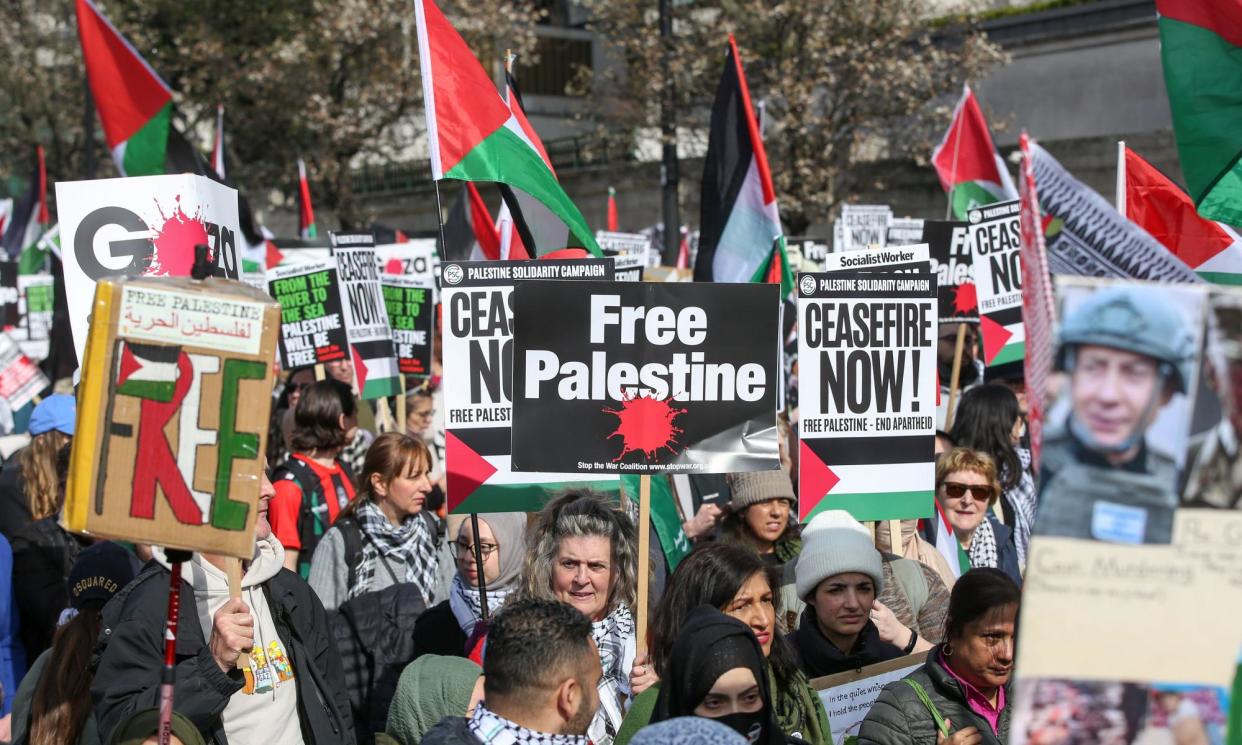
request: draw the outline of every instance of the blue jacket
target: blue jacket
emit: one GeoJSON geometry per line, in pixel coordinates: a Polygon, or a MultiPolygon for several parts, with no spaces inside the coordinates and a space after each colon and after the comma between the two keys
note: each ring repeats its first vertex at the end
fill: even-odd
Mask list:
{"type": "Polygon", "coordinates": [[[26,670],[25,650],[19,638],[19,616],[16,605],[16,597],[12,581],[13,571],[13,557],[12,550],[7,538],[0,534],[0,576],[3,580],[0,590],[0,684],[3,688],[3,703],[0,707],[0,717],[12,712],[12,702],[20,682],[26,670]]]}

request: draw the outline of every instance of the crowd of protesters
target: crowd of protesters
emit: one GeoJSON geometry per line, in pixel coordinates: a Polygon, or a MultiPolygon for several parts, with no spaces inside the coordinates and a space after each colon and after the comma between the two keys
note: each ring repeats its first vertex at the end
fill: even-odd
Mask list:
{"type": "MultiPolygon", "coordinates": [[[[358,400],[348,362],[285,372],[276,385],[254,554],[244,568],[241,597],[230,597],[225,557],[196,553],[184,565],[176,659],[174,742],[241,743],[552,743],[608,745],[686,742],[829,744],[833,731],[813,680],[918,653],[927,659],[909,679],[886,688],[861,727],[862,743],[1005,742],[1010,718],[1009,685],[1021,580],[1039,496],[1026,442],[1021,381],[988,378],[968,347],[952,427],[936,436],[935,497],[947,529],[928,519],[862,524],[844,511],[828,510],[801,525],[797,518],[796,410],[781,415],[783,469],[695,480],[682,528],[693,549],[674,567],[654,567],[647,639],[639,640],[637,507],[615,494],[574,491],[554,494],[540,513],[488,512],[469,517],[446,514],[442,401],[438,375],[409,390],[398,423],[395,403],[358,400]]],[[[0,467],[0,569],[11,582],[0,594],[0,740],[37,745],[152,741],[159,705],[170,560],[160,548],[90,540],[65,532],[59,523],[74,427],[74,400],[53,395],[40,403],[30,421],[31,442],[0,467]]],[[[956,326],[946,323],[941,340],[956,338],[956,326]]]]}

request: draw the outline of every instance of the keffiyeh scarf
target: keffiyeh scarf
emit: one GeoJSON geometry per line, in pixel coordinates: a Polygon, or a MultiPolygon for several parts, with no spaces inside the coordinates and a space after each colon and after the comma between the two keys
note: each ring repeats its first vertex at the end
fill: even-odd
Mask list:
{"type": "Polygon", "coordinates": [[[620,606],[604,619],[592,624],[592,637],[599,651],[603,673],[598,686],[601,705],[588,730],[588,736],[594,745],[607,745],[613,741],[624,717],[622,702],[630,695],[629,676],[636,652],[636,634],[634,621],[628,607],[620,606]]]}
{"type": "Polygon", "coordinates": [[[968,552],[971,568],[998,568],[998,551],[994,529],[990,521],[985,517],[973,534],[970,547],[968,552]]]}
{"type": "MultiPolygon", "coordinates": [[[[463,633],[469,638],[473,632],[476,623],[480,620],[482,613],[481,597],[478,588],[469,586],[458,573],[452,580],[449,598],[450,607],[463,633]]],[[[504,603],[511,592],[511,588],[494,589],[489,585],[487,591],[489,611],[494,614],[504,603]]]]}
{"type": "Polygon", "coordinates": [[[468,726],[473,735],[482,743],[489,745],[590,745],[588,738],[583,736],[543,733],[526,728],[494,713],[487,709],[484,703],[480,702],[476,707],[468,726]]]}
{"type": "Polygon", "coordinates": [[[1014,509],[1014,536],[1019,565],[1025,568],[1027,551],[1037,511],[1038,497],[1033,477],[1030,472],[1032,460],[1031,451],[1019,447],[1016,451],[1020,460],[1022,469],[1020,478],[1017,484],[1005,492],[1005,498],[1014,509]]]}
{"type": "Polygon", "coordinates": [[[407,517],[401,526],[393,526],[377,505],[364,500],[359,502],[355,517],[364,535],[362,555],[356,570],[356,581],[349,591],[350,599],[373,590],[377,562],[388,556],[406,565],[406,575],[403,581],[414,584],[429,607],[434,599],[434,586],[437,557],[430,530],[425,519],[418,515],[407,517]]]}

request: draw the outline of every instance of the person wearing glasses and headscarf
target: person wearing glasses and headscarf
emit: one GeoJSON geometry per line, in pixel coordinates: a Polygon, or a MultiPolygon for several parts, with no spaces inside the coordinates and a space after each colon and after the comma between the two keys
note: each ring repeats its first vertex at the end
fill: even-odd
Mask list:
{"type": "MultiPolygon", "coordinates": [[[[936,499],[944,513],[961,548],[968,556],[971,568],[989,567],[1001,570],[1020,586],[1022,579],[1012,530],[1000,522],[992,512],[1000,493],[995,461],[988,455],[968,448],[954,448],[940,457],[936,463],[936,499]]],[[[929,541],[935,538],[933,525],[930,532],[929,541]]]]}

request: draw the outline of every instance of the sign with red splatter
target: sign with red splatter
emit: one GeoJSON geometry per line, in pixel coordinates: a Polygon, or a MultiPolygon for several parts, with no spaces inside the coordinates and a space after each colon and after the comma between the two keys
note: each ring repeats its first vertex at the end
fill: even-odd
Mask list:
{"type": "Polygon", "coordinates": [[[1025,353],[1025,330],[1022,311],[1022,280],[1020,226],[1020,201],[1014,200],[970,209],[968,213],[968,243],[972,253],[985,365],[992,367],[1023,361],[1025,353]]]}
{"type": "MultiPolygon", "coordinates": [[[[442,336],[443,377],[446,430],[445,464],[447,483],[447,501],[450,512],[531,511],[539,509],[557,491],[574,486],[616,491],[620,486],[618,477],[584,479],[572,469],[547,473],[518,473],[511,467],[514,322],[514,285],[523,279],[577,280],[605,280],[611,287],[615,271],[611,259],[539,260],[531,261],[451,262],[441,264],[443,321],[442,336]]],[[[569,308],[557,308],[532,320],[555,327],[570,313],[569,308]]],[[[579,281],[544,283],[554,285],[579,285],[579,281]]]]}
{"type": "Polygon", "coordinates": [[[237,191],[200,175],[182,174],[56,183],[56,191],[68,308],[78,360],[83,357],[94,284],[101,279],[128,276],[188,276],[194,260],[195,245],[207,245],[211,252],[214,276],[239,278],[237,247],[240,233],[237,191]]]}
{"type": "Polygon", "coordinates": [[[375,248],[380,274],[410,276],[430,282],[434,289],[432,301],[439,304],[439,289],[438,285],[440,261],[434,239],[412,239],[406,242],[389,244],[377,244],[375,248]]]}
{"type": "Polygon", "coordinates": [[[799,517],[806,521],[823,510],[845,509],[860,521],[931,517],[934,500],[934,443],[936,400],[937,293],[934,275],[860,271],[801,275],[798,281],[799,359],[799,517]]]}
{"type": "Polygon", "coordinates": [[[519,282],[514,294],[513,470],[522,471],[575,471],[583,473],[722,473],[779,468],[775,412],[782,379],[780,365],[779,287],[770,284],[586,282],[564,283],[519,282]]]}
{"type": "Polygon", "coordinates": [[[975,322],[979,320],[972,263],[972,256],[968,242],[968,223],[960,221],[924,220],[923,225],[922,241],[928,245],[932,271],[937,276],[939,319],[941,323],[962,322],[975,322]]]}

